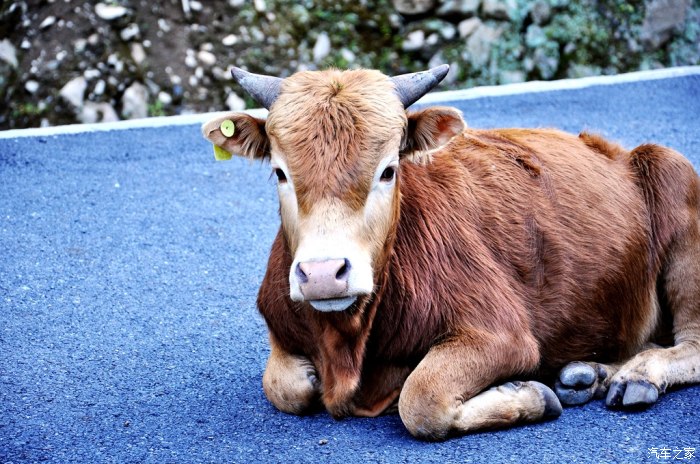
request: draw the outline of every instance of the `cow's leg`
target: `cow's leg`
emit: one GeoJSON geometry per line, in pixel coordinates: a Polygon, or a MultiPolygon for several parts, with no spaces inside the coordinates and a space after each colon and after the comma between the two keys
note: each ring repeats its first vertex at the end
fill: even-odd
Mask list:
{"type": "Polygon", "coordinates": [[[607,392],[613,376],[619,369],[621,364],[604,364],[593,362],[584,362],[576,361],[568,364],[560,371],[558,379],[556,380],[554,390],[562,404],[569,406],[585,404],[592,399],[597,398],[604,398],[607,392]]]}
{"type": "Polygon", "coordinates": [[[653,404],[669,385],[696,383],[700,382],[700,223],[690,228],[688,232],[675,241],[670,250],[662,274],[662,280],[669,308],[673,317],[674,346],[667,348],[654,348],[639,353],[621,367],[619,371],[613,376],[606,400],[607,405],[613,407],[641,407],[653,404]]]}
{"type": "Polygon", "coordinates": [[[471,337],[471,343],[467,344],[458,340],[434,346],[407,379],[399,398],[399,412],[403,422],[411,434],[421,439],[442,440],[453,434],[462,434],[478,430],[504,427],[556,417],[561,413],[561,406],[554,392],[544,385],[537,382],[512,382],[484,391],[485,388],[503,378],[531,371],[536,367],[538,355],[534,340],[511,339],[506,341],[501,337],[471,337]]]}
{"type": "Polygon", "coordinates": [[[270,339],[271,351],[263,377],[263,388],[268,400],[283,412],[294,414],[303,414],[318,405],[319,393],[319,383],[315,367],[311,361],[305,357],[293,355],[281,348],[271,334],[270,339]]]}

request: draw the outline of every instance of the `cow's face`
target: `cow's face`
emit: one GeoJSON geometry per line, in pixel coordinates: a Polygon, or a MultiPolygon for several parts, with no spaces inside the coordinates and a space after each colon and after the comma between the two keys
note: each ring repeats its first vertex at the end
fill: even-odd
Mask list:
{"type": "Polygon", "coordinates": [[[307,301],[316,309],[322,311],[342,311],[374,291],[377,273],[386,262],[399,214],[401,163],[427,159],[425,152],[444,143],[465,127],[461,117],[455,110],[442,108],[423,111],[408,117],[391,79],[376,71],[355,71],[301,72],[283,81],[265,122],[243,114],[228,115],[205,124],[203,130],[206,137],[226,151],[256,157],[268,157],[277,183],[283,231],[294,261],[289,271],[290,298],[296,301],[307,301]],[[221,121],[231,119],[237,128],[232,137],[225,137],[220,130],[221,121]]]}

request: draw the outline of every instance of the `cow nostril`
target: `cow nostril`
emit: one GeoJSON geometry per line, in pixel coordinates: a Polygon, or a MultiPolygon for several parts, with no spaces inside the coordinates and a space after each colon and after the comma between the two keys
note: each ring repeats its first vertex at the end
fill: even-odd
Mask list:
{"type": "Polygon", "coordinates": [[[296,275],[299,281],[299,282],[303,284],[308,282],[308,277],[306,273],[302,270],[301,265],[302,264],[298,263],[295,270],[296,275]]]}
{"type": "Polygon", "coordinates": [[[336,275],[336,279],[339,280],[347,280],[348,278],[349,272],[351,268],[351,264],[347,258],[344,258],[344,263],[337,272],[336,275]]]}

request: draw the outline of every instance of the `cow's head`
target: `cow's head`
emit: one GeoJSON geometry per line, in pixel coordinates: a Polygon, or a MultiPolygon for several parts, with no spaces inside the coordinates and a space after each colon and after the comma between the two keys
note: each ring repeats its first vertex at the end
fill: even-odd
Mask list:
{"type": "Polygon", "coordinates": [[[430,151],[443,145],[466,127],[458,111],[448,108],[433,108],[410,114],[405,109],[440,82],[449,68],[445,65],[428,71],[390,78],[374,70],[300,72],[286,79],[256,75],[234,68],[234,77],[260,104],[270,110],[266,121],[243,113],[228,114],[208,122],[202,126],[204,136],[220,149],[249,158],[268,159],[277,182],[283,231],[294,261],[289,271],[290,296],[293,301],[307,301],[316,309],[322,311],[344,311],[359,299],[363,300],[375,290],[376,277],[387,260],[399,215],[401,167],[406,162],[430,162],[430,151]]]}

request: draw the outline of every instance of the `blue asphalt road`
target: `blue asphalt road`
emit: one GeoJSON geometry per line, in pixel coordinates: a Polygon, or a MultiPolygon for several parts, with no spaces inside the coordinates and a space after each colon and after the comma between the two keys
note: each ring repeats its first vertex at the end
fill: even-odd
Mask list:
{"type": "MultiPolygon", "coordinates": [[[[0,463],[37,462],[76,463],[265,462],[438,462],[660,462],[648,448],[695,448],[695,456],[682,462],[700,462],[700,386],[681,389],[662,397],[651,410],[636,413],[606,410],[601,401],[566,410],[557,421],[492,433],[477,434],[436,444],[416,441],[404,430],[398,416],[337,421],[324,414],[300,418],[277,412],[264,398],[260,380],[268,352],[266,328],[254,305],[270,245],[278,224],[276,194],[267,166],[239,160],[215,164],[210,146],[201,138],[198,125],[0,140],[0,463]]],[[[684,153],[700,168],[700,75],[635,83],[454,102],[472,127],[525,126],[595,131],[631,147],[647,141],[661,142],[684,153]]]]}

